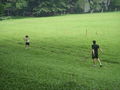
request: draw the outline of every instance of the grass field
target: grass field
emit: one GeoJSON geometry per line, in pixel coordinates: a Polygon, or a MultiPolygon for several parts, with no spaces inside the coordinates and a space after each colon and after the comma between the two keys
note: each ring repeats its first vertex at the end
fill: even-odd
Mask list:
{"type": "Polygon", "coordinates": [[[50,17],[40,18],[28,18],[12,19],[0,21],[0,90],[120,90],[120,12],[116,12],[112,13],[108,13],[84,14],[80,14],[50,17]],[[91,48],[92,40],[97,40],[97,42],[103,50],[103,53],[99,53],[103,64],[103,68],[100,68],[98,63],[96,67],[93,67],[91,56],[91,48]],[[25,49],[24,45],[24,41],[23,39],[26,34],[30,36],[31,45],[30,49],[25,49]]]}

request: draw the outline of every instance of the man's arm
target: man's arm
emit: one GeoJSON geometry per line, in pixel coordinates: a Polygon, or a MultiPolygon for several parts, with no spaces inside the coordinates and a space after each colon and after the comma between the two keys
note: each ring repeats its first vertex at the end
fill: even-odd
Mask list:
{"type": "Polygon", "coordinates": [[[100,47],[99,49],[103,54],[103,51],[100,47]]]}
{"type": "Polygon", "coordinates": [[[92,49],[93,55],[95,55],[94,49],[92,49]]]}

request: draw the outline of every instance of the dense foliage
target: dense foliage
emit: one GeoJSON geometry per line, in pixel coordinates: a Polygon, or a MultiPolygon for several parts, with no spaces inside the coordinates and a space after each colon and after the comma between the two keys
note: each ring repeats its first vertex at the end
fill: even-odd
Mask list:
{"type": "Polygon", "coordinates": [[[76,13],[93,12],[100,12],[107,11],[120,10],[120,1],[118,0],[0,0],[0,16],[48,16],[64,14],[69,13],[76,13]]]}

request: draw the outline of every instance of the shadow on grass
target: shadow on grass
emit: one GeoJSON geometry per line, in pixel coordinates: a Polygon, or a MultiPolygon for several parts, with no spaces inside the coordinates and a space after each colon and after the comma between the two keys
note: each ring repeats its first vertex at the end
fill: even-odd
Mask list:
{"type": "Polygon", "coordinates": [[[19,19],[32,18],[39,18],[50,17],[48,18],[52,17],[63,16],[70,15],[68,14],[65,14],[61,15],[57,15],[45,16],[2,16],[0,17],[0,21],[12,19],[19,19]]]}
{"type": "Polygon", "coordinates": [[[120,62],[109,60],[103,60],[104,62],[114,64],[120,64],[120,62]]]}
{"type": "Polygon", "coordinates": [[[0,17],[0,21],[12,19],[23,19],[30,18],[34,18],[32,17],[28,17],[16,16],[6,16],[4,17],[0,17]]]}

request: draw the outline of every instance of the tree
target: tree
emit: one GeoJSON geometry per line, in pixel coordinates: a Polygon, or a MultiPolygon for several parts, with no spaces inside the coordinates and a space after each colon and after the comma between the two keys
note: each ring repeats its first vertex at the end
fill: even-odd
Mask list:
{"type": "Polygon", "coordinates": [[[0,3],[0,16],[3,16],[4,14],[4,4],[0,3]]]}
{"type": "Polygon", "coordinates": [[[25,16],[26,10],[28,3],[26,0],[20,0],[16,2],[16,15],[18,15],[25,16]]]}
{"type": "Polygon", "coordinates": [[[112,11],[116,10],[114,11],[119,10],[120,10],[120,0],[111,0],[110,4],[110,8],[112,11]]]}
{"type": "Polygon", "coordinates": [[[109,11],[120,10],[120,0],[0,0],[0,16],[4,16],[2,15],[9,16],[48,16],[59,15],[69,13],[77,13],[98,12],[109,11]]]}

